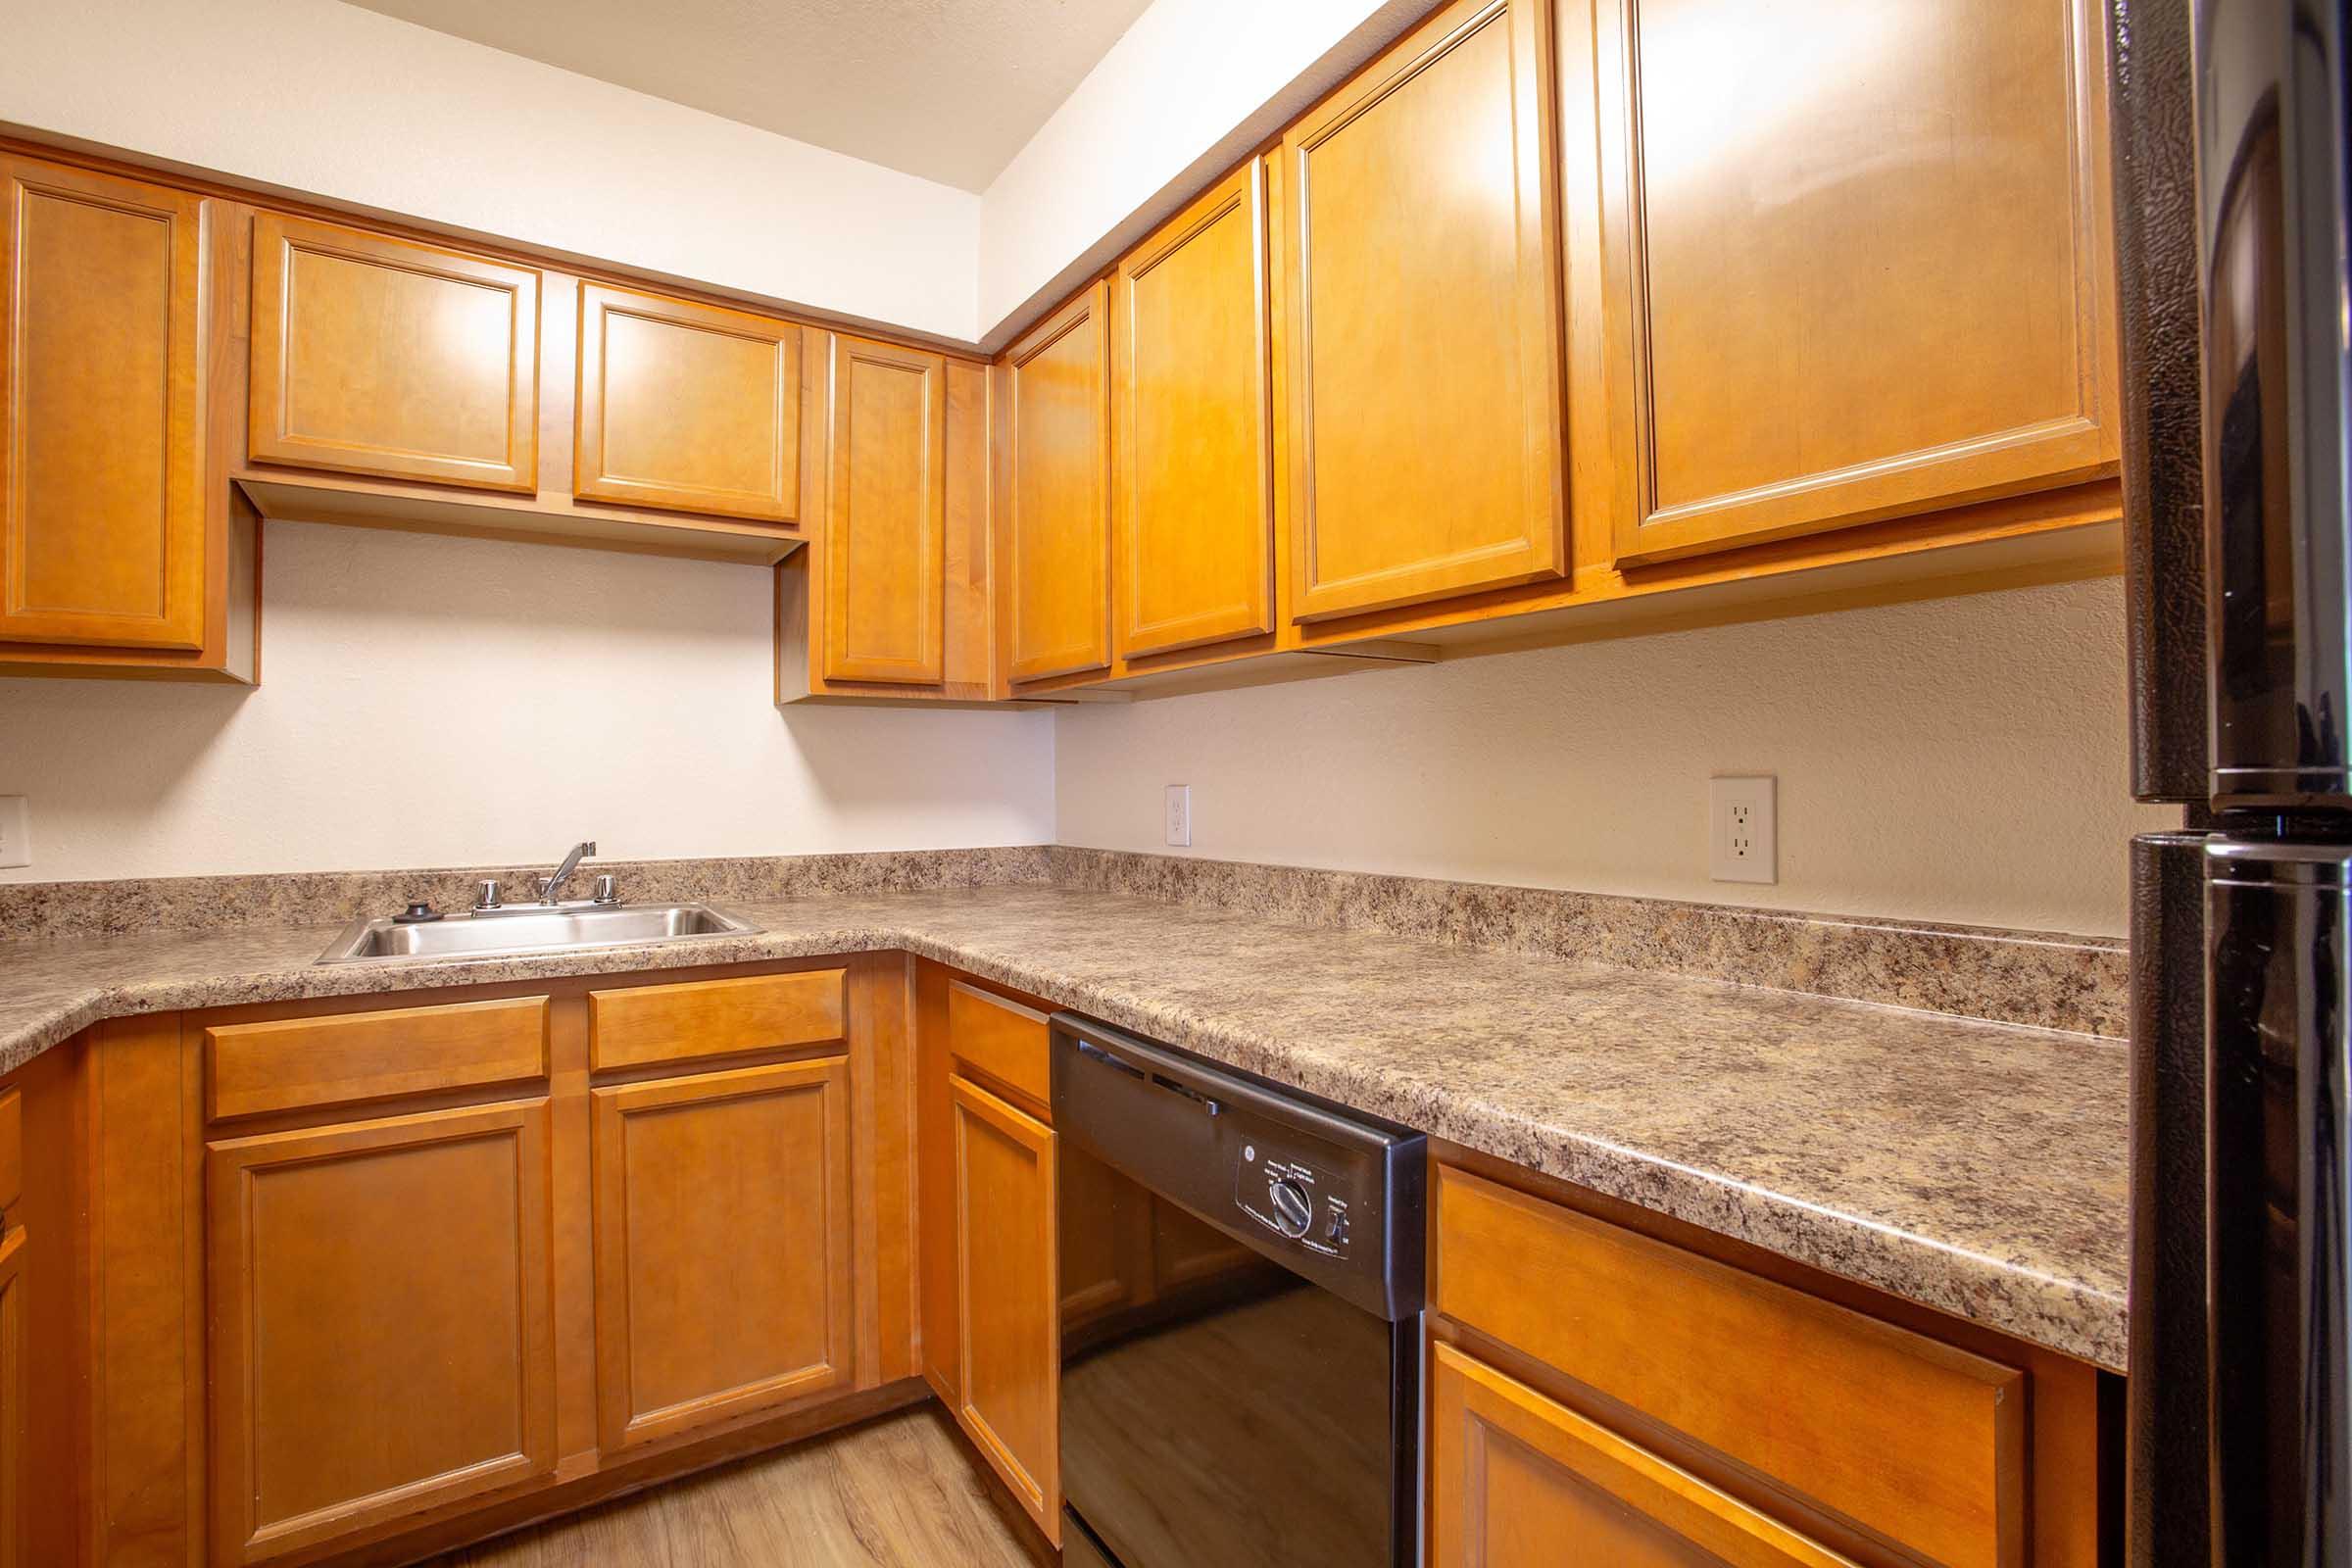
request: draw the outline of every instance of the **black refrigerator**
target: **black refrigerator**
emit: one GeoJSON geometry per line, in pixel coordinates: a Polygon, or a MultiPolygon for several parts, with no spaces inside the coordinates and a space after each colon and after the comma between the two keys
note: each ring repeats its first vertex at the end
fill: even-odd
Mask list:
{"type": "Polygon", "coordinates": [[[2185,830],[2139,837],[2132,845],[2132,1336],[2128,1403],[2128,1557],[2140,1568],[2352,1568],[2352,1045],[2346,919],[2352,880],[2352,557],[2346,495],[2352,279],[2347,268],[2347,37],[2352,0],[2108,0],[2110,91],[2124,312],[2125,459],[2133,786],[2139,799],[2184,806],[2185,830]]]}

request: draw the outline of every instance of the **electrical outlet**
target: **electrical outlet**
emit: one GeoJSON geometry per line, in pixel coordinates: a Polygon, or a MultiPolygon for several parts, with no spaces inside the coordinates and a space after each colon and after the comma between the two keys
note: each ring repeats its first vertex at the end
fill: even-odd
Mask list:
{"type": "Polygon", "coordinates": [[[1713,880],[1771,884],[1777,882],[1776,781],[1773,776],[1711,778],[1709,818],[1710,873],[1713,880]]]}
{"type": "Polygon", "coordinates": [[[0,868],[27,867],[32,864],[28,798],[22,796],[0,797],[0,868]]]}
{"type": "Polygon", "coordinates": [[[1189,847],[1192,843],[1192,811],[1190,785],[1169,785],[1165,792],[1165,841],[1168,846],[1189,847]]]}

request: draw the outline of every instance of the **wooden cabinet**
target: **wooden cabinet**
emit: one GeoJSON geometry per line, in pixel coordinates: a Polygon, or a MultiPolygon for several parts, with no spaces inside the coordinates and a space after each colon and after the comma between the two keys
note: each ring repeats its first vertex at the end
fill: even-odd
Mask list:
{"type": "Polygon", "coordinates": [[[956,1413],[961,1423],[1042,1530],[1058,1541],[1059,1493],[1058,1470],[1059,1290],[1055,1250],[1055,1149],[1052,1128],[960,1075],[949,1084],[954,1159],[956,1300],[960,1324],[956,1413]]]}
{"type": "Polygon", "coordinates": [[[1295,124],[1283,138],[1292,615],[1309,621],[1557,576],[1566,570],[1560,281],[1550,4],[1543,0],[1455,0],[1295,124]]]}
{"type": "Polygon", "coordinates": [[[573,493],[577,499],[773,522],[790,522],[799,515],[803,331],[797,324],[778,318],[602,284],[584,282],[579,291],[577,408],[573,493]]]}
{"type": "Polygon", "coordinates": [[[1430,1548],[1432,1568],[1560,1568],[1567,1564],[1642,1568],[1850,1568],[1850,1560],[1810,1541],[1664,1460],[1446,1344],[1434,1345],[1430,1396],[1430,1548]]]}
{"type": "Polygon", "coordinates": [[[593,1093],[599,1443],[610,1453],[849,1387],[853,1381],[851,1179],[848,1059],[835,1056],[595,1089],[593,1093]]]}
{"type": "Polygon", "coordinates": [[[205,203],[189,192],[20,158],[0,159],[0,643],[88,646],[158,651],[197,651],[206,642],[210,555],[200,408],[205,203]]]}
{"type": "Polygon", "coordinates": [[[549,1102],[532,1100],[216,1141],[208,1147],[206,1257],[210,1296],[214,1563],[270,1559],[460,1499],[549,1475],[555,1464],[556,1348],[550,1268],[549,1102]]]}
{"type": "Polygon", "coordinates": [[[27,1451],[29,1412],[27,1296],[28,1235],[17,1208],[24,1194],[24,1093],[20,1088],[0,1092],[0,1568],[19,1568],[24,1562],[29,1526],[27,1451]]]}
{"type": "Polygon", "coordinates": [[[2087,0],[1932,0],[1900,7],[1815,7],[1791,18],[1731,0],[1598,0],[1594,64],[1603,168],[1601,228],[1614,242],[1631,330],[1612,334],[1612,401],[1631,416],[1622,462],[1635,466],[1639,499],[1617,521],[1617,557],[1644,561],[1812,532],[2094,478],[2117,469],[2116,292],[2109,214],[2102,10],[2087,0]]]}
{"type": "Polygon", "coordinates": [[[820,665],[825,680],[932,684],[945,679],[947,362],[943,356],[834,334],[826,391],[831,413],[823,547],[824,634],[820,665]]]}
{"type": "Polygon", "coordinates": [[[1277,498],[1264,166],[1252,158],[1120,262],[1113,284],[1114,543],[1112,569],[1117,649],[1121,658],[1163,653],[1274,630],[1272,581],[1277,498]]]}
{"type": "Polygon", "coordinates": [[[1110,524],[1108,369],[1109,289],[1099,282],[1027,334],[997,366],[998,484],[995,526],[999,612],[1005,677],[1013,685],[1102,669],[1110,663],[1108,574],[1110,524]]]}
{"type": "Polygon", "coordinates": [[[254,219],[249,449],[254,461],[493,490],[529,492],[536,489],[540,274],[532,269],[341,226],[262,212],[254,219]]]}

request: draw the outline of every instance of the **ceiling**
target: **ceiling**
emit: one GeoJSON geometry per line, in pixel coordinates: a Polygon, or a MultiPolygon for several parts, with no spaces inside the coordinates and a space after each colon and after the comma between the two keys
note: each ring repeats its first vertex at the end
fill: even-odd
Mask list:
{"type": "Polygon", "coordinates": [[[1147,6],[1150,0],[351,0],[364,8],[969,191],[983,191],[1147,6]]]}

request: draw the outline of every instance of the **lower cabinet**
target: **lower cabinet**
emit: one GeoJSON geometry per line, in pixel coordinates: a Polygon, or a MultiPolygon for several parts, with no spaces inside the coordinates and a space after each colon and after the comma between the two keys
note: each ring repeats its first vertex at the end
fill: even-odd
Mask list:
{"type": "Polygon", "coordinates": [[[26,1232],[23,1225],[11,1225],[0,1237],[0,1568],[20,1568],[26,1526],[24,1475],[27,1391],[26,1370],[25,1268],[27,1257],[26,1232]]]}
{"type": "Polygon", "coordinates": [[[593,1090],[599,1445],[608,1451],[634,1447],[853,1384],[851,1183],[848,1058],[832,1057],[704,1073],[593,1090]]]}
{"type": "Polygon", "coordinates": [[[254,1563],[553,1471],[556,1451],[548,1101],[539,1099],[215,1141],[208,1150],[214,1563],[254,1563]]]}
{"type": "Polygon", "coordinates": [[[1058,1514],[1058,1289],[1055,1264],[1055,1150],[1051,1127],[959,1076],[950,1086],[955,1159],[956,1267],[960,1333],[957,1414],[977,1444],[1042,1529],[1054,1535],[1058,1514]]]}
{"type": "Polygon", "coordinates": [[[1431,1568],[1559,1568],[1565,1564],[1606,1564],[1621,1568],[1680,1568],[1718,1563],[1733,1568],[1849,1568],[1848,1559],[1813,1543],[1644,1449],[1446,1344],[1435,1345],[1429,1393],[1431,1568]]]}

